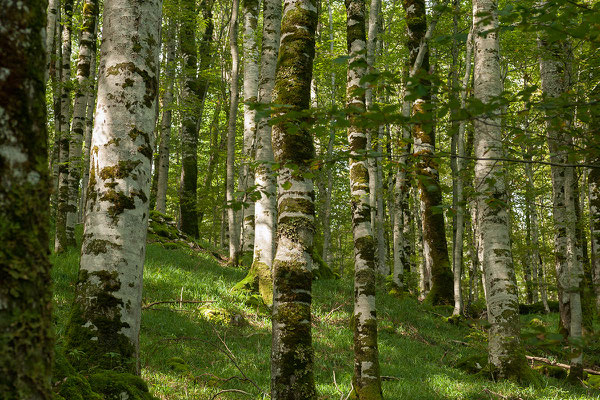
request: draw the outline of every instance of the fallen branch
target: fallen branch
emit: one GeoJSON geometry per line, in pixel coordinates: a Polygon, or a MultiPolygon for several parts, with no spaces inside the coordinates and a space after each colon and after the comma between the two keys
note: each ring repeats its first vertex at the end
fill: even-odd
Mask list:
{"type": "Polygon", "coordinates": [[[236,389],[226,389],[220,391],[212,397],[211,396],[211,400],[212,400],[216,399],[219,395],[224,393],[231,392],[239,393],[244,394],[250,396],[254,396],[250,393],[246,392],[242,390],[236,389]]]}
{"type": "Polygon", "coordinates": [[[189,300],[170,300],[168,301],[158,301],[147,304],[142,306],[142,310],[151,308],[152,307],[156,305],[163,304],[197,304],[208,303],[212,303],[215,301],[211,301],[189,300]]]}
{"type": "Polygon", "coordinates": [[[325,317],[323,317],[322,321],[326,321],[335,311],[337,311],[349,303],[349,300],[342,303],[338,306],[333,308],[325,317]]]}
{"type": "MultiPolygon", "coordinates": [[[[533,356],[526,356],[527,360],[535,361],[558,367],[563,369],[570,370],[570,365],[565,364],[550,360],[551,359],[541,357],[533,356]]],[[[595,370],[586,368],[583,370],[589,374],[596,375],[600,375],[600,371],[595,370]]]]}

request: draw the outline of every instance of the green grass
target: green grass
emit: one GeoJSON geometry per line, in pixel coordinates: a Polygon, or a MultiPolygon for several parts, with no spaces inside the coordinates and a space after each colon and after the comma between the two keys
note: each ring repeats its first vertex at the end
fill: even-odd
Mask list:
{"type": "MultiPolygon", "coordinates": [[[[142,376],[149,384],[152,393],[162,399],[209,399],[221,390],[237,388],[253,395],[230,392],[219,395],[220,399],[237,399],[264,398],[255,384],[264,392],[269,392],[270,319],[266,313],[248,303],[242,294],[230,292],[230,288],[245,276],[245,271],[221,265],[209,255],[184,249],[168,250],[157,244],[148,244],[144,276],[144,304],[158,301],[183,300],[208,301],[200,304],[159,304],[143,311],[141,335],[141,354],[142,376]]],[[[380,362],[382,375],[392,377],[382,383],[385,399],[488,399],[501,398],[490,393],[498,393],[508,399],[600,399],[600,392],[567,385],[555,379],[543,377],[541,387],[521,387],[509,382],[495,383],[483,377],[469,374],[455,367],[460,358],[484,351],[483,332],[447,323],[439,314],[448,314],[444,309],[424,307],[411,297],[395,298],[380,290],[378,300],[380,362]]],[[[350,327],[352,284],[350,277],[337,280],[316,281],[313,286],[313,342],[315,350],[315,379],[320,399],[341,399],[348,393],[353,369],[352,334],[350,327]]],[[[73,250],[57,257],[53,255],[54,306],[57,337],[60,342],[73,293],[78,264],[78,252],[73,250]]],[[[550,323],[553,318],[536,316],[550,323]]],[[[534,316],[524,316],[524,323],[534,316]]]]}

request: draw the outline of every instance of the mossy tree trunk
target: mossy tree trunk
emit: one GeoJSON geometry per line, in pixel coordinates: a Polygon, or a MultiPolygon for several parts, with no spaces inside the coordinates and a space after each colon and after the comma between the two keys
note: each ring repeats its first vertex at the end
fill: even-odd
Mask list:
{"type": "Polygon", "coordinates": [[[201,115],[201,99],[199,95],[197,70],[198,66],[196,39],[197,17],[196,0],[180,0],[179,9],[181,21],[179,32],[179,47],[184,60],[182,71],[183,76],[181,86],[183,104],[181,137],[181,148],[182,164],[179,190],[181,226],[181,230],[192,237],[198,237],[197,184],[198,167],[197,162],[198,140],[198,120],[201,115]]]}
{"type": "Polygon", "coordinates": [[[96,26],[98,15],[98,5],[97,0],[85,0],[82,9],[82,25],[79,40],[79,55],[77,64],[76,75],[77,84],[74,97],[73,112],[69,149],[68,201],[67,208],[66,224],[69,231],[74,230],[75,225],[79,222],[78,209],[80,197],[79,192],[83,165],[82,154],[82,144],[84,140],[88,103],[92,101],[93,95],[95,73],[91,69],[95,67],[96,49],[96,26]]]}
{"type": "Polygon", "coordinates": [[[62,23],[61,40],[61,62],[60,71],[61,75],[60,94],[60,110],[58,123],[60,127],[59,137],[58,141],[59,151],[58,183],[57,190],[57,207],[55,241],[55,252],[59,253],[64,251],[70,246],[75,246],[74,227],[67,224],[69,185],[69,142],[71,106],[71,46],[72,26],[73,0],[64,0],[63,6],[64,10],[62,23]]]}
{"type": "Polygon", "coordinates": [[[259,68],[258,63],[258,47],[256,38],[259,12],[259,0],[242,0],[243,28],[243,43],[244,65],[243,71],[244,117],[243,150],[243,157],[240,174],[240,191],[246,192],[241,212],[241,252],[252,252],[254,244],[255,208],[254,201],[248,197],[248,191],[255,183],[254,173],[250,165],[254,157],[256,134],[257,127],[256,122],[256,111],[253,107],[257,101],[258,93],[259,68]]]}
{"type": "Polygon", "coordinates": [[[51,309],[52,299],[48,244],[49,238],[49,181],[48,168],[45,89],[46,57],[44,34],[46,23],[46,1],[33,0],[26,3],[4,2],[0,8],[0,71],[0,141],[1,166],[0,171],[0,264],[0,359],[0,397],[9,400],[48,400],[52,399],[51,382],[51,367],[53,359],[53,342],[51,309]]]}
{"type": "Polygon", "coordinates": [[[365,154],[368,150],[366,128],[361,125],[362,114],[366,111],[365,96],[365,84],[360,80],[365,76],[368,66],[366,55],[365,9],[363,0],[345,0],[347,20],[347,48],[349,59],[347,78],[347,106],[349,117],[348,139],[350,152],[349,169],[351,193],[351,205],[354,251],[354,313],[353,317],[354,335],[354,372],[352,381],[356,397],[361,400],[382,399],[382,395],[377,340],[377,322],[375,298],[375,283],[376,271],[375,254],[376,248],[372,231],[369,186],[370,178],[368,164],[365,154]]]}
{"type": "Polygon", "coordinates": [[[275,161],[281,164],[277,178],[278,190],[278,219],[277,250],[273,264],[273,314],[271,366],[271,399],[276,400],[313,400],[317,397],[313,372],[314,355],[311,336],[312,266],[313,239],[315,227],[314,192],[313,182],[309,175],[311,163],[315,151],[312,137],[307,127],[309,120],[297,115],[310,109],[310,87],[315,49],[315,34],[317,22],[317,9],[315,0],[285,0],[281,28],[281,37],[274,91],[274,103],[290,106],[276,111],[282,118],[273,127],[273,144],[275,161]]]}
{"type": "MultiPolygon", "coordinates": [[[[588,193],[590,220],[591,265],[592,273],[592,279],[597,302],[596,307],[600,311],[600,152],[596,152],[589,161],[594,167],[589,169],[588,180],[588,193]]],[[[600,137],[600,106],[597,105],[590,110],[591,118],[589,138],[590,142],[590,148],[595,144],[597,144],[600,137]]],[[[600,87],[597,86],[592,96],[596,98],[600,98],[600,87]]]]}
{"type": "MultiPolygon", "coordinates": [[[[270,165],[274,160],[271,136],[271,127],[268,123],[268,119],[261,115],[257,115],[256,158],[255,182],[260,195],[255,204],[255,229],[253,263],[251,272],[257,277],[259,291],[265,303],[271,305],[273,301],[272,290],[272,274],[273,258],[275,254],[277,214],[275,177],[270,165]]],[[[265,106],[271,103],[275,77],[281,25],[281,0],[264,0],[262,47],[258,94],[258,102],[265,106]]]]}
{"type": "Polygon", "coordinates": [[[166,47],[165,82],[165,87],[162,100],[162,115],[160,129],[160,139],[158,161],[156,203],[155,207],[156,211],[166,214],[166,197],[168,182],[171,126],[173,101],[173,92],[175,76],[175,52],[176,48],[175,41],[174,23],[171,17],[167,23],[167,28],[165,33],[166,47]]]}
{"type": "MultiPolygon", "coordinates": [[[[414,101],[412,109],[413,119],[412,133],[414,142],[414,154],[416,161],[416,173],[420,195],[424,249],[424,255],[430,264],[432,286],[426,298],[433,304],[453,304],[453,280],[445,233],[445,226],[442,205],[442,195],[439,179],[439,174],[437,162],[434,156],[435,150],[435,127],[432,121],[431,83],[429,75],[429,53],[426,47],[420,67],[410,76],[408,86],[420,85],[424,94],[414,101]]],[[[404,0],[403,5],[406,12],[406,17],[408,32],[408,46],[410,54],[410,64],[412,68],[415,63],[427,30],[427,20],[424,0],[404,0]]]]}
{"type": "Polygon", "coordinates": [[[101,48],[96,118],[93,135],[90,174],[79,275],[72,309],[66,331],[65,347],[82,351],[86,355],[69,360],[80,370],[96,366],[112,369],[116,363],[125,370],[139,373],[139,338],[143,267],[145,254],[152,153],[157,102],[161,7],[161,0],[131,2],[127,0],[108,0],[104,2],[103,39],[101,48]]]}
{"type": "MultiPolygon", "coordinates": [[[[495,368],[499,378],[522,379],[527,372],[528,368],[520,340],[520,328],[518,308],[517,283],[512,259],[507,208],[507,198],[502,167],[495,158],[503,157],[501,121],[497,107],[475,120],[474,154],[477,159],[475,163],[475,185],[478,195],[477,208],[478,227],[481,240],[483,268],[488,287],[487,294],[488,319],[491,325],[489,332],[489,362],[495,368]]],[[[499,60],[499,48],[497,3],[493,0],[475,0],[473,6],[474,42],[475,55],[474,76],[474,96],[486,106],[497,100],[502,93],[502,84],[499,60]]]]}

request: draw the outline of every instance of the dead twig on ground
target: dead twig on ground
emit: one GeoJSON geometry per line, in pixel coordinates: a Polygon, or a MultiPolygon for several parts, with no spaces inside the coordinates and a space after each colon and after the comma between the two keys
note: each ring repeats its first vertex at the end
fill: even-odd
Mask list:
{"type": "Polygon", "coordinates": [[[218,392],[218,393],[211,397],[211,400],[212,400],[216,399],[219,395],[224,393],[231,392],[239,393],[244,394],[250,396],[254,396],[250,393],[246,392],[242,390],[236,389],[225,389],[218,392]]]}
{"type": "MultiPolygon", "coordinates": [[[[570,365],[565,364],[550,360],[551,359],[541,357],[533,356],[526,356],[527,359],[531,361],[535,361],[539,362],[553,366],[555,366],[563,369],[570,370],[570,365]]],[[[600,371],[595,370],[586,368],[584,368],[584,371],[590,374],[596,375],[600,375],[600,371]]]]}
{"type": "Polygon", "coordinates": [[[209,303],[213,303],[216,301],[212,301],[206,300],[207,301],[195,300],[167,300],[165,301],[158,301],[147,304],[142,306],[142,310],[151,308],[152,307],[156,305],[163,304],[180,304],[180,308],[182,304],[198,304],[209,303]]]}

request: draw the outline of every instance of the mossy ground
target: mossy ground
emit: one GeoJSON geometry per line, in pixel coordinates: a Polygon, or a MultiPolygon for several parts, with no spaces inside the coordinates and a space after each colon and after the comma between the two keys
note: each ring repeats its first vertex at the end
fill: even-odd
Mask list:
{"type": "MultiPolygon", "coordinates": [[[[200,304],[158,304],[143,311],[141,338],[141,355],[142,377],[155,397],[172,400],[187,399],[209,399],[222,389],[237,389],[252,393],[254,397],[231,392],[220,395],[221,399],[263,398],[258,390],[245,379],[229,358],[219,335],[223,339],[243,373],[267,393],[270,382],[270,319],[263,310],[248,303],[244,295],[229,290],[246,276],[246,271],[225,266],[208,253],[184,248],[169,250],[157,243],[148,246],[144,275],[144,304],[167,300],[199,300],[212,302],[200,304]]],[[[450,316],[451,309],[423,306],[408,295],[398,297],[387,294],[381,282],[378,293],[379,341],[381,374],[388,377],[383,383],[384,399],[458,399],[480,400],[494,398],[483,389],[509,397],[529,400],[550,399],[600,399],[600,391],[568,385],[559,379],[542,376],[540,385],[521,387],[511,382],[493,382],[482,374],[470,374],[457,366],[460,359],[485,353],[485,331],[468,327],[466,323],[450,324],[439,315],[450,316]]],[[[340,279],[318,280],[313,283],[313,341],[315,349],[315,378],[319,399],[340,399],[334,380],[345,396],[349,392],[353,368],[352,331],[349,327],[352,310],[352,282],[349,276],[340,279]]],[[[78,251],[72,250],[52,258],[54,283],[54,322],[60,346],[73,292],[78,262],[78,251]]],[[[525,326],[534,317],[543,322],[548,332],[556,328],[556,314],[521,316],[525,326]]],[[[549,348],[530,345],[527,354],[559,357],[560,345],[549,348]]]]}

